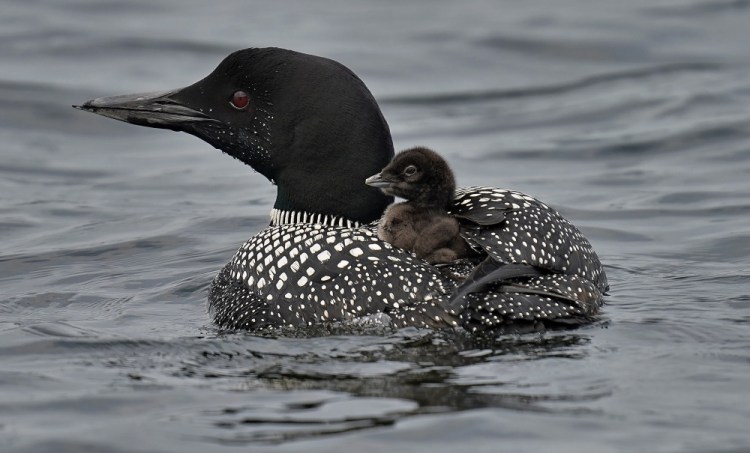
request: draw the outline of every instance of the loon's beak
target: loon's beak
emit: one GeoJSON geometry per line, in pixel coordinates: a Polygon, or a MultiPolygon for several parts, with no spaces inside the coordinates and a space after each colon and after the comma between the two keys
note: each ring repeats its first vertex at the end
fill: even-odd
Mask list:
{"type": "Polygon", "coordinates": [[[82,105],[73,107],[78,109],[92,112],[107,117],[142,126],[183,131],[185,130],[185,125],[190,123],[216,121],[201,112],[186,106],[170,97],[180,90],[172,90],[167,92],[145,93],[97,98],[86,102],[82,105]]]}
{"type": "Polygon", "coordinates": [[[390,186],[391,182],[384,179],[381,172],[377,174],[370,177],[365,180],[365,184],[373,187],[380,188],[385,188],[390,186]]]}

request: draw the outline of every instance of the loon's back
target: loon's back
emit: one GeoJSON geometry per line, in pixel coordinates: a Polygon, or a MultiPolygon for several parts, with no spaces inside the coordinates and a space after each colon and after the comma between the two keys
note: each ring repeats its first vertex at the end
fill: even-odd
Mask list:
{"type": "Polygon", "coordinates": [[[596,253],[582,234],[554,210],[538,200],[519,192],[483,187],[459,189],[451,212],[463,220],[463,235],[479,253],[492,257],[500,270],[506,264],[527,266],[540,271],[528,276],[494,279],[479,290],[465,295],[461,311],[450,302],[460,282],[455,274],[418,259],[412,253],[396,248],[377,238],[374,224],[356,227],[329,226],[322,223],[289,223],[268,227],[243,245],[215,279],[209,294],[209,310],[216,323],[224,327],[253,330],[347,320],[376,313],[387,313],[395,326],[440,327],[461,325],[471,330],[490,329],[510,322],[549,321],[581,321],[595,315],[602,303],[607,281],[596,253]]]}

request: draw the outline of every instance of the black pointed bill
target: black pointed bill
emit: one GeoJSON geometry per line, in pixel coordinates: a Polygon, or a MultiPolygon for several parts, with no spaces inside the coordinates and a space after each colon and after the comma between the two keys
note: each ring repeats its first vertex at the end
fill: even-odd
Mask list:
{"type": "Polygon", "coordinates": [[[174,90],[166,92],[145,93],[105,97],[90,100],[79,106],[72,106],[78,109],[88,111],[110,118],[142,126],[175,130],[184,130],[186,124],[200,122],[212,122],[216,121],[201,112],[185,106],[170,97],[180,90],[174,90]]]}

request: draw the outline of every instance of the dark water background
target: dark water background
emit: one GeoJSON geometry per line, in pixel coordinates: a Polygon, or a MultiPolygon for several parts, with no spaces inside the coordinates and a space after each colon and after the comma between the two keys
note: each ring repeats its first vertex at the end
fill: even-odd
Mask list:
{"type": "Polygon", "coordinates": [[[0,451],[37,452],[375,451],[486,452],[749,451],[750,439],[750,2],[741,0],[597,1],[297,1],[2,1],[0,15],[0,451]],[[380,101],[399,149],[423,143],[447,155],[462,185],[486,184],[525,191],[557,207],[587,234],[605,263],[613,290],[599,322],[577,330],[474,340],[458,335],[408,329],[394,333],[320,329],[279,338],[219,333],[208,321],[204,304],[209,281],[243,241],[266,225],[275,190],[259,175],[193,137],[131,126],[71,109],[69,105],[99,96],[181,87],[203,77],[232,49],[270,44],[338,59],[360,75],[380,101]]]}

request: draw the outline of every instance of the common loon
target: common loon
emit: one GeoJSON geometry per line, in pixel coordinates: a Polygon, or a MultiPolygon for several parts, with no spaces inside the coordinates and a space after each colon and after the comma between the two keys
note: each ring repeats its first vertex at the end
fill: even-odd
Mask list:
{"type": "Polygon", "coordinates": [[[445,160],[432,150],[422,147],[416,147],[401,152],[379,173],[364,181],[369,185],[380,188],[384,193],[406,199],[406,202],[390,205],[378,223],[378,238],[400,248],[412,251],[420,258],[432,264],[447,264],[469,255],[469,247],[459,233],[459,223],[455,218],[447,214],[447,209],[453,201],[455,189],[455,180],[452,171],[445,160]]]}
{"type": "Polygon", "coordinates": [[[582,322],[598,312],[608,285],[599,258],[580,231],[543,202],[519,192],[487,187],[459,188],[448,212],[467,225],[461,235],[487,258],[460,283],[406,250],[399,249],[376,237],[377,221],[393,199],[363,182],[390,162],[394,154],[390,131],[373,96],[355,74],[334,60],[276,48],[251,48],[230,53],[208,77],[184,88],[165,92],[106,97],[90,100],[77,108],[137,125],[188,132],[255,169],[277,186],[277,195],[269,226],[248,240],[216,276],[208,293],[208,313],[220,327],[253,330],[347,320],[386,313],[394,326],[442,327],[461,326],[472,331],[502,327],[505,323],[547,321],[582,322]]]}

